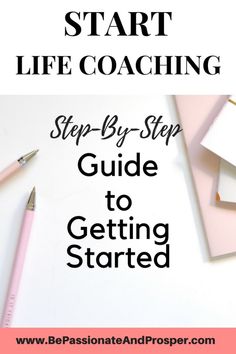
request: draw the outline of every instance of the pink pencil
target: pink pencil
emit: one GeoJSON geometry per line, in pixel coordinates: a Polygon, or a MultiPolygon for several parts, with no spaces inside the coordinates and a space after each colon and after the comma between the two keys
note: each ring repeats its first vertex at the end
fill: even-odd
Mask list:
{"type": "Polygon", "coordinates": [[[10,327],[15,305],[16,299],[24,264],[28,241],[30,234],[34,215],[35,205],[35,201],[36,193],[34,187],[28,200],[24,216],[20,235],[17,248],[15,259],[10,281],[8,292],[4,309],[4,312],[2,320],[2,327],[10,327]]]}
{"type": "Polygon", "coordinates": [[[1,172],[0,173],[0,183],[2,182],[9,177],[19,169],[25,165],[30,159],[36,155],[39,150],[35,150],[21,157],[16,161],[6,168],[1,172]]]}

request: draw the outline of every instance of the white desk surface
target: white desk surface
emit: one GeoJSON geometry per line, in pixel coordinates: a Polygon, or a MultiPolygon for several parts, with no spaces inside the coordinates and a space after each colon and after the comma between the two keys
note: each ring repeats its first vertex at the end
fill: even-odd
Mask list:
{"type": "MultiPolygon", "coordinates": [[[[75,120],[94,123],[101,122],[107,114],[118,114],[122,125],[142,125],[145,117],[150,114],[162,114],[169,123],[178,121],[171,97],[93,96],[0,96],[0,165],[1,169],[20,155],[36,148],[40,149],[38,156],[23,170],[0,186],[0,306],[2,310],[25,203],[30,190],[36,185],[38,195],[36,216],[31,236],[12,326],[23,327],[108,327],[211,326],[215,327],[236,326],[236,284],[235,280],[236,255],[213,260],[208,257],[207,244],[202,230],[181,136],[177,138],[166,148],[162,142],[144,141],[130,137],[122,149],[123,155],[131,159],[138,150],[145,159],[155,159],[159,165],[158,176],[152,179],[145,177],[131,179],[127,177],[107,179],[101,176],[86,178],[78,174],[77,161],[82,152],[92,152],[106,159],[117,157],[118,150],[113,140],[102,141],[94,136],[83,140],[79,148],[71,141],[53,140],[48,136],[54,125],[55,118],[60,114],[73,115],[75,120]],[[133,200],[132,211],[124,213],[128,216],[133,215],[137,221],[166,222],[170,223],[171,265],[169,269],[128,269],[124,267],[117,269],[72,269],[66,266],[68,259],[66,248],[74,242],[68,235],[66,227],[68,220],[75,215],[82,215],[92,222],[105,222],[110,214],[106,211],[104,195],[108,189],[120,193],[129,193],[133,200]]],[[[86,239],[80,242],[83,249],[90,246],[98,251],[104,249],[121,250],[128,247],[121,241],[112,242],[86,239]]],[[[129,245],[140,250],[153,250],[153,242],[142,241],[137,245],[133,242],[129,245]]]]}

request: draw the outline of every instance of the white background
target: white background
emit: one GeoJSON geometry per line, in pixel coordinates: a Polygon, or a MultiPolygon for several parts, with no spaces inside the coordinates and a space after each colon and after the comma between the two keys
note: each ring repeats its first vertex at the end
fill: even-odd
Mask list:
{"type": "MultiPolygon", "coordinates": [[[[122,125],[142,127],[144,118],[149,114],[162,114],[166,123],[175,122],[177,119],[171,98],[156,96],[151,97],[121,96],[82,96],[72,97],[40,96],[0,97],[0,134],[1,168],[24,153],[36,148],[40,149],[38,156],[25,168],[0,187],[0,206],[1,216],[0,229],[1,309],[3,304],[24,208],[30,191],[35,184],[37,191],[37,210],[12,326],[76,326],[222,326],[235,326],[236,311],[235,296],[235,256],[211,260],[207,251],[207,244],[202,231],[182,143],[181,135],[166,148],[163,141],[140,140],[134,137],[129,138],[120,151],[115,146],[115,140],[101,141],[95,134],[82,141],[79,149],[72,141],[51,140],[48,135],[54,126],[54,119],[60,114],[73,114],[76,122],[90,122],[94,125],[99,124],[108,113],[117,112],[122,125]],[[74,242],[67,233],[67,223],[74,215],[81,215],[87,218],[87,224],[98,222],[106,223],[109,217],[116,219],[122,216],[126,221],[131,214],[137,222],[148,222],[152,225],[158,222],[166,222],[170,224],[171,263],[170,269],[127,269],[123,264],[119,270],[90,269],[71,269],[65,265],[70,260],[66,253],[67,247],[74,242]],[[106,178],[100,175],[87,178],[78,173],[77,161],[83,152],[95,152],[99,159],[113,160],[122,151],[125,160],[133,158],[137,151],[141,152],[142,159],[154,159],[159,165],[158,175],[154,178],[142,177],[136,178],[122,177],[106,178]],[[117,194],[129,194],[133,200],[133,205],[129,212],[107,212],[104,197],[108,189],[117,194]]],[[[149,250],[152,254],[158,249],[152,241],[97,241],[87,238],[78,243],[84,248],[91,246],[97,252],[104,250],[123,251],[129,246],[138,252],[149,250]]]]}
{"type": "MultiPolygon", "coordinates": [[[[10,98],[2,99],[0,122],[0,154],[2,167],[22,153],[39,146],[40,154],[27,170],[12,179],[0,191],[0,234],[1,304],[2,308],[24,205],[31,187],[36,183],[39,193],[37,215],[23,277],[13,324],[15,326],[220,326],[235,326],[236,311],[235,298],[235,255],[214,260],[209,259],[206,244],[199,219],[184,153],[180,139],[166,150],[159,147],[155,152],[161,162],[162,170],[158,186],[158,200],[152,200],[161,219],[167,218],[172,226],[172,269],[155,272],[140,271],[126,271],[123,277],[120,272],[102,272],[102,279],[94,273],[85,271],[82,275],[65,267],[65,250],[68,243],[61,223],[65,224],[69,217],[75,213],[81,200],[81,191],[77,180],[75,147],[66,145],[54,144],[48,138],[51,117],[64,109],[75,112],[83,110],[83,98],[67,99],[20,97],[13,102],[10,98]],[[64,185],[67,178],[73,178],[72,184],[64,185]],[[25,120],[29,123],[27,130],[21,122],[25,120]],[[53,209],[56,213],[52,219],[48,218],[53,209]],[[58,187],[62,196],[57,197],[58,187]],[[60,218],[59,208],[65,219],[60,218]],[[72,186],[76,185],[76,195],[72,186]],[[67,203],[62,202],[67,195],[67,203]],[[2,113],[8,109],[8,115],[2,113]],[[7,128],[9,123],[12,129],[7,128]]],[[[0,6],[1,55],[0,60],[0,94],[122,94],[149,93],[154,95],[183,93],[206,94],[235,92],[235,52],[233,48],[235,27],[234,1],[155,1],[125,1],[117,3],[110,1],[45,1],[35,2],[24,0],[2,2],[0,6]],[[76,73],[72,76],[24,77],[16,76],[16,55],[70,55],[75,59],[93,53],[98,55],[111,54],[118,57],[125,55],[135,58],[140,55],[205,55],[215,54],[221,56],[222,67],[221,76],[125,77],[86,77],[76,73]],[[108,15],[117,10],[126,17],[127,11],[173,11],[173,22],[169,25],[168,38],[131,38],[113,38],[64,37],[64,13],[71,11],[105,11],[108,15]]],[[[155,106],[166,112],[169,119],[176,119],[172,104],[164,98],[155,98],[155,106]]],[[[101,102],[117,107],[116,99],[97,97],[93,109],[104,113],[101,102]]],[[[126,112],[132,98],[126,98],[121,105],[126,112]]],[[[87,207],[83,206],[89,215],[89,201],[87,207]]]]}
{"type": "Polygon", "coordinates": [[[43,0],[36,2],[28,0],[20,1],[2,1],[0,7],[0,27],[1,39],[0,76],[1,82],[0,93],[35,94],[50,94],[133,93],[141,93],[146,92],[163,94],[176,93],[203,93],[229,93],[235,91],[236,72],[234,43],[235,25],[234,1],[229,0],[217,2],[210,0],[187,1],[189,0],[142,1],[138,0],[117,2],[105,0],[95,1],[88,0],[82,1],[43,0]],[[87,54],[93,54],[99,56],[109,54],[121,59],[125,54],[134,59],[141,55],[184,55],[197,56],[220,55],[222,64],[221,75],[211,76],[204,74],[200,76],[137,76],[133,77],[125,76],[105,76],[88,77],[77,72],[76,67],[78,59],[87,54]],[[107,21],[101,26],[103,31],[107,26],[114,11],[118,11],[124,23],[125,28],[129,28],[127,11],[143,11],[147,13],[154,11],[173,11],[173,21],[167,24],[168,37],[109,37],[89,37],[82,35],[78,37],[64,37],[65,19],[65,14],[70,11],[76,11],[80,12],[91,11],[104,11],[107,21]],[[26,76],[16,76],[16,55],[24,55],[28,57],[34,55],[72,55],[75,68],[73,76],[40,76],[36,77],[26,76]]]}

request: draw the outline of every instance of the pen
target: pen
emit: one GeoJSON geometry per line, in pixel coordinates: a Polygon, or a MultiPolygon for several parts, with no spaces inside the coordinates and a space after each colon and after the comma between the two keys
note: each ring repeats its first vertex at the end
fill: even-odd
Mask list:
{"type": "Polygon", "coordinates": [[[2,321],[2,327],[10,327],[12,319],[19,286],[24,264],[28,242],[31,231],[32,224],[34,216],[35,205],[35,201],[36,193],[34,187],[27,202],[25,213],[23,219],[20,235],[16,252],[15,257],[14,263],[11,276],[7,295],[4,310],[2,321]]]}
{"type": "Polygon", "coordinates": [[[19,169],[25,165],[32,158],[36,155],[39,150],[35,150],[31,152],[27,154],[26,154],[21,157],[16,161],[6,168],[1,172],[0,173],[0,183],[2,182],[9,177],[19,169]]]}

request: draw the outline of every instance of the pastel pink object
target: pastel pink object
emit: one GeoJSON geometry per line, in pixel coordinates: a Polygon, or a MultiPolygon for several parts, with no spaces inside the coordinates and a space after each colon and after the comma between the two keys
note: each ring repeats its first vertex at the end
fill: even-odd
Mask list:
{"type": "Polygon", "coordinates": [[[24,216],[19,240],[12,272],[7,296],[4,310],[4,314],[2,320],[2,327],[10,327],[14,309],[21,277],[23,269],[24,263],[28,242],[29,237],[31,230],[33,220],[34,212],[30,210],[26,210],[24,216]]]}
{"type": "Polygon", "coordinates": [[[213,121],[217,114],[223,106],[228,96],[177,96],[175,97],[185,138],[186,146],[188,154],[201,212],[206,235],[208,242],[211,256],[218,256],[236,252],[236,210],[233,206],[221,204],[216,202],[217,197],[216,190],[220,158],[203,147],[200,143],[213,121]]]}
{"type": "Polygon", "coordinates": [[[6,168],[1,172],[0,173],[0,183],[4,181],[6,179],[11,175],[15,173],[21,166],[19,162],[17,161],[16,161],[11,164],[11,165],[6,168]]]}

